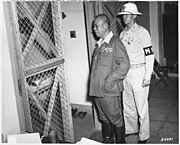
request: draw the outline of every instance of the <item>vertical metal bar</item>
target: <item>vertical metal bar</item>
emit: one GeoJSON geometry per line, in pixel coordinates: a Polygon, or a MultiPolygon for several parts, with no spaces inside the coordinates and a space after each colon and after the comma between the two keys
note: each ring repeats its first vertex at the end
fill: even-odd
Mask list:
{"type": "MultiPolygon", "coordinates": [[[[53,30],[54,35],[55,43],[56,48],[58,48],[58,53],[61,58],[63,57],[62,54],[62,50],[61,39],[60,41],[59,37],[61,34],[59,30],[60,25],[57,20],[57,18],[60,18],[57,12],[58,11],[57,2],[52,2],[51,5],[52,12],[53,26],[54,30],[53,28],[54,32],[53,30]]],[[[64,120],[65,122],[64,117],[65,119],[64,113],[65,111],[63,106],[63,102],[64,100],[62,98],[62,91],[60,88],[60,92],[61,106],[62,118],[63,134],[63,138],[66,139],[66,137],[65,137],[67,133],[65,131],[65,124],[64,120]]],[[[59,84],[59,88],[61,85],[61,83],[62,79],[61,81],[59,77],[58,79],[59,84]]],[[[59,73],[58,75],[60,76],[61,74],[59,73]]],[[[62,63],[61,67],[63,65],[62,63]]]]}
{"type": "Polygon", "coordinates": [[[24,77],[24,69],[25,71],[24,67],[23,58],[21,52],[23,51],[19,50],[22,48],[20,40],[20,36],[19,27],[17,13],[18,13],[17,8],[17,2],[12,2],[14,3],[15,15],[15,26],[17,31],[16,36],[18,41],[17,42],[18,47],[16,47],[20,49],[16,52],[18,52],[18,55],[20,59],[18,59],[19,64],[21,71],[20,69],[20,73],[21,77],[20,77],[22,88],[22,100],[23,102],[26,122],[26,131],[33,132],[31,118],[30,113],[29,102],[28,93],[25,87],[25,81],[26,81],[24,77]]]}
{"type": "MultiPolygon", "coordinates": [[[[65,67],[64,68],[65,63],[61,65],[62,69],[64,73],[65,74],[61,74],[59,75],[63,75],[64,80],[63,81],[64,85],[65,84],[64,88],[66,92],[65,91],[65,95],[67,102],[67,104],[68,118],[66,117],[69,121],[70,128],[69,126],[70,131],[65,133],[67,134],[66,135],[70,134],[70,138],[68,137],[69,139],[71,139],[66,141],[74,142],[74,135],[73,124],[71,110],[70,98],[68,94],[69,94],[68,91],[68,84],[66,76],[65,77],[66,72],[65,67]]],[[[64,52],[62,33],[62,16],[61,7],[61,3],[62,2],[58,1],[56,3],[57,10],[56,11],[57,15],[56,13],[56,23],[55,23],[58,29],[58,35],[56,32],[55,35],[59,36],[57,37],[59,40],[54,39],[56,40],[54,41],[62,42],[59,45],[59,46],[61,49],[61,53],[63,56],[61,57],[64,57],[64,52]]],[[[62,93],[61,96],[63,95],[62,93]]]]}
{"type": "Polygon", "coordinates": [[[61,36],[62,34],[60,30],[61,25],[58,20],[62,20],[62,16],[60,14],[59,16],[58,9],[59,9],[58,6],[58,2],[52,2],[51,4],[52,12],[53,26],[54,30],[53,34],[54,32],[55,41],[55,45],[58,50],[58,55],[59,53],[60,58],[63,58],[62,49],[62,43],[61,36]]]}
{"type": "MultiPolygon", "coordinates": [[[[8,2],[7,5],[8,13],[9,11],[10,23],[12,32],[13,42],[9,42],[12,43],[14,43],[13,49],[12,47],[11,50],[15,51],[15,55],[16,59],[17,62],[13,62],[13,63],[17,63],[17,72],[19,80],[19,85],[21,85],[21,93],[19,94],[20,98],[19,102],[20,100],[21,102],[22,100],[23,109],[21,110],[21,114],[19,111],[18,114],[23,115],[19,118],[25,119],[23,123],[21,120],[20,125],[20,126],[24,124],[25,124],[25,127],[21,127],[21,131],[27,131],[32,132],[32,126],[30,112],[29,108],[29,104],[28,95],[27,97],[24,81],[25,81],[24,76],[24,68],[22,60],[21,51],[22,46],[21,45],[20,41],[20,37],[17,13],[17,8],[16,10],[17,3],[15,2],[8,2]]],[[[17,99],[19,99],[18,95],[17,97],[16,95],[17,99]]],[[[22,106],[18,106],[21,108],[22,106]]]]}

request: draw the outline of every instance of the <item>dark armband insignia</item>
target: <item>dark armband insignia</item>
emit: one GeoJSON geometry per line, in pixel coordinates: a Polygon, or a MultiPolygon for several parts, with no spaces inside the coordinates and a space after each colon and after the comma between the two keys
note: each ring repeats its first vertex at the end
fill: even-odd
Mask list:
{"type": "Polygon", "coordinates": [[[151,55],[155,53],[152,51],[152,46],[147,47],[143,48],[144,50],[145,56],[151,55]]]}

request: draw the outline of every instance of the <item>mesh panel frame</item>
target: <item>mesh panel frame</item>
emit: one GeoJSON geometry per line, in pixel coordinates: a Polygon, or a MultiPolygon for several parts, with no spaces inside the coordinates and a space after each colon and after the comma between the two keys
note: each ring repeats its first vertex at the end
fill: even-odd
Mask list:
{"type": "Polygon", "coordinates": [[[16,1],[15,4],[17,16],[17,24],[19,29],[17,31],[20,37],[19,36],[20,47],[17,48],[21,56],[22,66],[23,70],[26,95],[28,101],[22,103],[28,103],[29,109],[25,113],[25,117],[30,120],[30,124],[26,123],[28,129],[31,128],[31,130],[26,131],[33,132],[38,132],[42,135],[47,136],[52,130],[56,131],[58,135],[58,139],[62,141],[72,142],[74,141],[72,121],[70,103],[66,90],[66,82],[64,65],[62,60],[63,58],[63,52],[60,25],[59,7],[58,2],[53,1],[51,2],[45,1],[39,2],[31,1],[25,2],[16,1]]]}

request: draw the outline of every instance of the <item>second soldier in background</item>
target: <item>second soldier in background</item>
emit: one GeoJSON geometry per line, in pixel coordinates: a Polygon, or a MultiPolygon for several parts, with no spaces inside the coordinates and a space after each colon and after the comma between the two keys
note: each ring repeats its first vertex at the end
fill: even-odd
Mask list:
{"type": "Polygon", "coordinates": [[[130,134],[139,133],[139,139],[138,143],[145,143],[150,138],[149,119],[148,102],[148,98],[151,75],[153,70],[154,59],[154,55],[151,42],[151,38],[149,32],[145,28],[141,26],[136,23],[136,19],[137,15],[142,15],[142,13],[138,12],[137,6],[133,3],[125,3],[121,11],[118,15],[121,15],[124,23],[126,26],[122,33],[120,34],[120,38],[127,50],[128,55],[130,59],[130,69],[128,73],[123,82],[124,87],[123,96],[124,114],[125,126],[126,134],[130,134]]]}

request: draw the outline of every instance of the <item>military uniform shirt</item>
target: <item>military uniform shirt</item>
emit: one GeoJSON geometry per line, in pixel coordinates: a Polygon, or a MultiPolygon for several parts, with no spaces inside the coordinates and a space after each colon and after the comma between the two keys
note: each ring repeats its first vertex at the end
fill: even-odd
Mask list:
{"type": "Polygon", "coordinates": [[[127,52],[129,56],[130,60],[130,65],[137,64],[145,63],[146,73],[144,79],[150,80],[151,75],[153,70],[154,58],[154,54],[152,48],[151,38],[149,33],[145,28],[141,26],[136,23],[128,30],[127,29],[127,28],[124,29],[120,35],[120,38],[124,45],[127,50],[127,52]]]}

